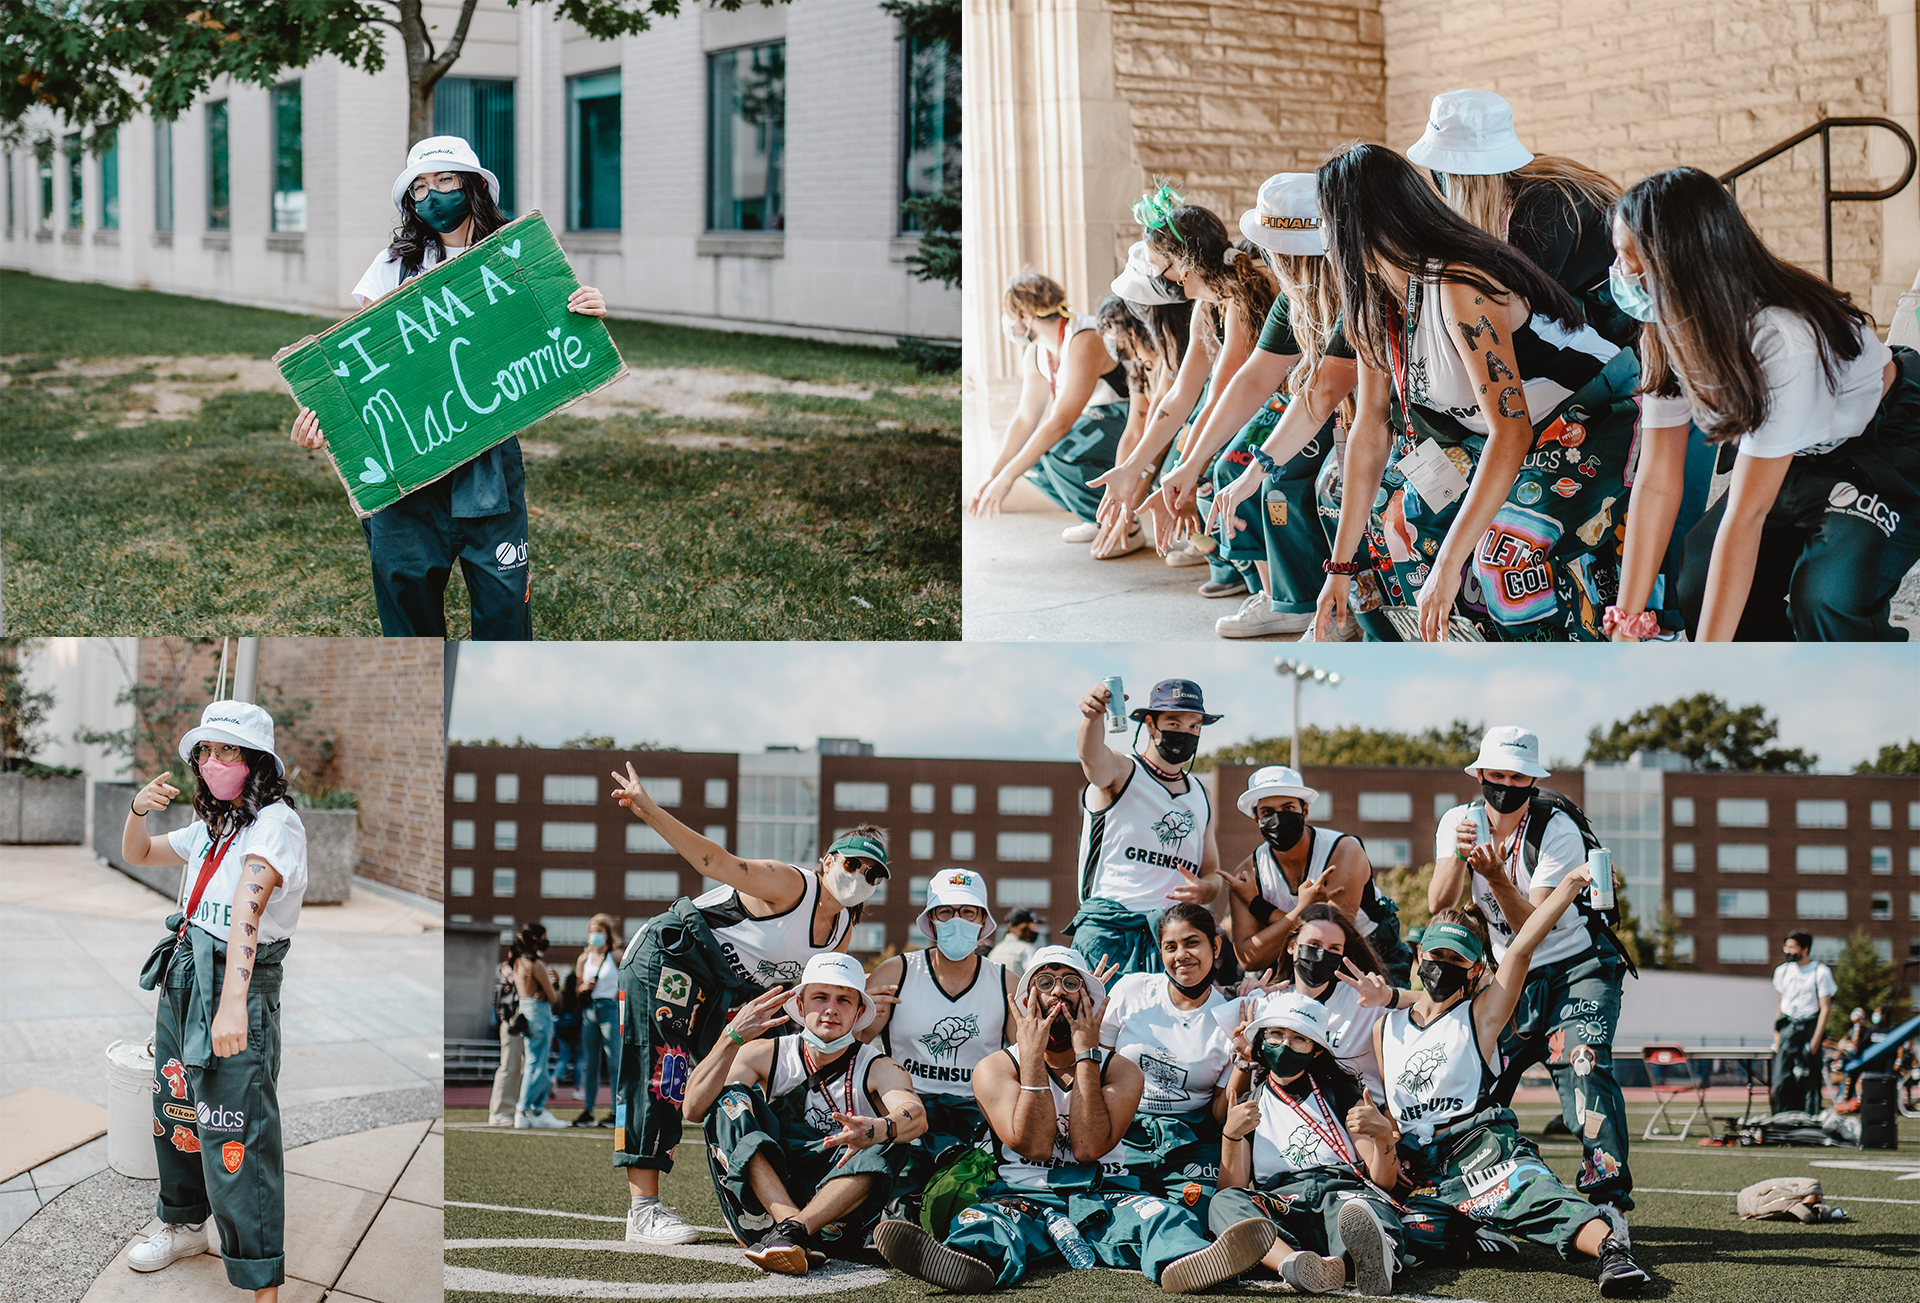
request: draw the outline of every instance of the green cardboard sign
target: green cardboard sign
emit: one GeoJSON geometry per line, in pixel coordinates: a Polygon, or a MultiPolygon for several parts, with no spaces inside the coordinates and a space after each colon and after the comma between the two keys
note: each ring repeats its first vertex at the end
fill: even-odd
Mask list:
{"type": "Polygon", "coordinates": [[[568,312],[566,301],[579,282],[541,213],[532,211],[492,234],[465,253],[431,268],[327,331],[285,348],[274,359],[299,403],[315,411],[331,457],[357,515],[364,518],[448,473],[541,419],[620,378],[627,370],[600,318],[568,312]]]}

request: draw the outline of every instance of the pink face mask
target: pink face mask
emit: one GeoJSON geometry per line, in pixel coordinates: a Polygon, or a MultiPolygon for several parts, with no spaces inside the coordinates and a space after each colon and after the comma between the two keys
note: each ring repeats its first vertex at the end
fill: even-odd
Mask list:
{"type": "Polygon", "coordinates": [[[199,772],[202,781],[214,797],[223,802],[232,802],[242,793],[250,769],[245,761],[222,762],[217,760],[208,759],[200,761],[199,772]]]}

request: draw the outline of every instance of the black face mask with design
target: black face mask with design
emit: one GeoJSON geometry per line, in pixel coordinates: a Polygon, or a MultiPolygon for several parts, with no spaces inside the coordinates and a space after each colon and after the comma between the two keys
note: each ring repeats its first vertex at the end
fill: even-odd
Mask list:
{"type": "Polygon", "coordinates": [[[1523,807],[1534,793],[1533,787],[1500,784],[1482,780],[1482,790],[1488,806],[1503,814],[1513,813],[1523,807]]]}
{"type": "Polygon", "coordinates": [[[1258,812],[1257,821],[1262,838],[1275,853],[1284,853],[1296,845],[1305,831],[1306,817],[1303,811],[1263,809],[1258,812]]]}
{"type": "Polygon", "coordinates": [[[1417,967],[1423,986],[1434,1001],[1444,1003],[1467,987],[1469,979],[1469,970],[1461,966],[1423,958],[1417,967]]]}
{"type": "Polygon", "coordinates": [[[1316,990],[1332,981],[1343,958],[1341,954],[1328,951],[1322,947],[1305,943],[1296,945],[1294,957],[1294,972],[1297,986],[1303,990],[1316,990]]]}
{"type": "Polygon", "coordinates": [[[1198,750],[1199,734],[1162,730],[1155,739],[1155,746],[1162,758],[1173,765],[1179,766],[1193,759],[1198,750]]]}

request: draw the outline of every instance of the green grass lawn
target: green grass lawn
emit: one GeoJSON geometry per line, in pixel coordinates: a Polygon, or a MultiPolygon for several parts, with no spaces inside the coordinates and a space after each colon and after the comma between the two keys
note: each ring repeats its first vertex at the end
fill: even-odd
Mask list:
{"type": "MultiPolygon", "coordinates": [[[[1638,1208],[1630,1217],[1638,1258],[1655,1279],[1642,1297],[1726,1301],[1800,1299],[1894,1303],[1920,1296],[1920,1181],[1898,1181],[1901,1171],[1811,1167],[1810,1163],[1909,1160],[1908,1170],[1919,1170],[1920,1122],[1902,1120],[1900,1151],[1702,1149],[1694,1143],[1640,1143],[1631,1152],[1638,1208]],[[1732,1192],[1767,1176],[1813,1175],[1822,1181],[1828,1202],[1846,1208],[1850,1222],[1808,1227],[1795,1222],[1741,1222],[1729,1194],[1661,1191],[1732,1192]]],[[[608,1131],[517,1132],[484,1128],[484,1109],[447,1110],[446,1239],[621,1241],[627,1198],[623,1174],[611,1168],[608,1131]],[[456,1202],[574,1214],[603,1220],[458,1207],[456,1202]]],[[[595,1248],[503,1245],[447,1250],[447,1264],[557,1280],[696,1283],[745,1295],[770,1281],[731,1253],[694,1259],[595,1248]]],[[[1403,1293],[1506,1303],[1582,1303],[1597,1298],[1592,1264],[1563,1264],[1551,1250],[1526,1245],[1516,1268],[1420,1269],[1402,1278],[1403,1293]]],[[[1138,1303],[1167,1297],[1135,1272],[1053,1270],[1030,1277],[1012,1293],[1073,1303],[1138,1303]]],[[[678,1166],[662,1183],[666,1200],[699,1227],[722,1226],[698,1134],[689,1129],[678,1166]]],[[[860,1298],[905,1303],[942,1292],[890,1269],[874,1255],[860,1261],[886,1270],[885,1282],[858,1287],[860,1298]]],[[[1569,1182],[1581,1163],[1577,1143],[1542,1142],[1543,1157],[1569,1182]]],[[[510,1303],[518,1296],[448,1290],[461,1303],[510,1303]]],[[[1550,1108],[1520,1108],[1521,1124],[1536,1138],[1550,1108]]],[[[1267,1297],[1270,1281],[1218,1291],[1267,1297]]],[[[730,1235],[706,1234],[699,1245],[735,1250],[730,1235]]],[[[1632,1108],[1637,1130],[1651,1109],[1632,1108]]]]}
{"type": "MultiPolygon", "coordinates": [[[[557,414],[522,434],[556,449],[527,463],[535,636],[562,639],[957,639],[959,608],[957,386],[927,383],[884,350],[610,320],[609,327],[630,368],[685,367],[875,387],[870,400],[785,393],[726,395],[756,415],[723,421],[651,413],[590,419],[557,414]]],[[[152,369],[120,358],[235,354],[263,358],[330,321],[0,271],[0,352],[8,382],[0,391],[0,543],[10,628],[28,635],[198,633],[215,626],[246,634],[378,634],[363,533],[328,462],[285,438],[296,407],[284,393],[214,393],[191,418],[115,428],[152,369]],[[100,363],[92,376],[35,376],[74,357],[100,363]]],[[[468,633],[465,592],[456,574],[447,601],[451,635],[468,633]]]]}

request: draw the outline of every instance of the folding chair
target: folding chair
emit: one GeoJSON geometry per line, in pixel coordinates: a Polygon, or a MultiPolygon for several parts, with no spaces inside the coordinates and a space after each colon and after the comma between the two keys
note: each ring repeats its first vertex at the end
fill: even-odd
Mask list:
{"type": "Polygon", "coordinates": [[[1704,1117],[1708,1080],[1696,1072],[1692,1061],[1682,1046],[1675,1044],[1648,1044],[1643,1047],[1642,1058],[1647,1067],[1657,1106],[1643,1133],[1643,1140],[1671,1138],[1685,1139],[1693,1122],[1704,1117]],[[1689,1092],[1695,1095],[1694,1109],[1677,1133],[1663,1128],[1671,1127],[1671,1119],[1667,1114],[1667,1106],[1689,1092]],[[1661,1079],[1661,1070],[1681,1070],[1685,1075],[1672,1082],[1661,1079]]]}

